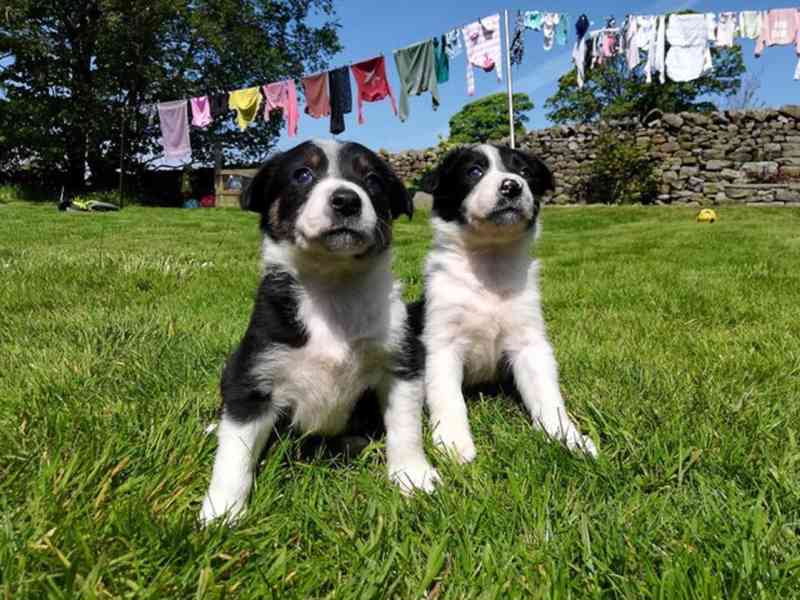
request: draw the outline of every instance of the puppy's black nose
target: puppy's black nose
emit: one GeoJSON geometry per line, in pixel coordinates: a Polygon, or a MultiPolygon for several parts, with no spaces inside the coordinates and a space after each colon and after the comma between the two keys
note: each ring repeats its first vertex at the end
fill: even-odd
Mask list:
{"type": "Polygon", "coordinates": [[[331,198],[331,206],[338,215],[345,217],[358,216],[361,211],[361,200],[355,191],[347,189],[339,189],[334,192],[331,198]]]}
{"type": "Polygon", "coordinates": [[[505,179],[501,184],[500,188],[500,192],[503,197],[510,199],[516,198],[520,195],[522,191],[522,187],[519,182],[513,179],[505,179]]]}

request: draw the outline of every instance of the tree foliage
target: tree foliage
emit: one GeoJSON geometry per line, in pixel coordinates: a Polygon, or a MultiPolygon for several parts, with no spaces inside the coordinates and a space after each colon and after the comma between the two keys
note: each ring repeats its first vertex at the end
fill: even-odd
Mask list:
{"type": "MultiPolygon", "coordinates": [[[[158,124],[148,121],[141,107],[160,101],[179,99],[271,82],[324,68],[331,56],[340,49],[332,0],[6,0],[0,19],[0,84],[5,90],[6,99],[0,103],[0,138],[4,143],[1,157],[14,167],[28,161],[52,178],[61,176],[76,189],[83,186],[87,164],[97,185],[113,178],[118,165],[122,123],[125,116],[128,157],[154,157],[160,154],[158,124]]],[[[274,144],[279,123],[255,125],[240,134],[229,118],[206,130],[192,130],[194,159],[210,163],[215,145],[220,147],[228,161],[246,163],[261,160],[274,144]]]]}
{"type": "MultiPolygon", "coordinates": [[[[458,143],[476,143],[502,139],[510,135],[507,94],[499,93],[478,100],[466,105],[449,120],[450,134],[449,142],[458,143]]],[[[534,104],[526,93],[517,93],[513,95],[515,132],[517,136],[524,134],[525,130],[524,124],[530,120],[525,113],[533,109],[534,104]]]]}
{"type": "Polygon", "coordinates": [[[665,112],[697,111],[704,112],[715,110],[714,97],[731,97],[739,91],[742,75],[745,71],[741,47],[711,49],[714,67],[712,72],[690,82],[673,82],[668,80],[662,84],[655,80],[647,84],[644,73],[644,62],[630,71],[623,56],[617,56],[607,63],[588,71],[584,87],[580,90],[577,85],[577,74],[575,68],[560,78],[558,91],[545,102],[548,118],[555,123],[586,123],[604,119],[627,117],[642,117],[655,108],[665,112]]]}

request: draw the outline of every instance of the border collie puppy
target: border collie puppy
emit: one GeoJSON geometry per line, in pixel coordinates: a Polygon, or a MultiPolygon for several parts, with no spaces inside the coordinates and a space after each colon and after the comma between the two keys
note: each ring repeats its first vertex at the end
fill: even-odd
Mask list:
{"type": "Polygon", "coordinates": [[[510,376],[536,427],[570,448],[596,457],[597,451],[591,439],[582,435],[567,413],[560,393],[556,360],[546,334],[538,287],[538,263],[528,256],[536,235],[541,195],[554,188],[553,175],[541,161],[522,152],[492,145],[480,145],[453,150],[423,182],[423,189],[433,195],[433,215],[434,241],[426,262],[422,333],[424,343],[426,400],[435,444],[465,464],[476,456],[461,385],[496,383],[510,376]]]}
{"type": "Polygon", "coordinates": [[[258,172],[243,199],[243,207],[261,214],[263,274],[249,325],[240,344],[227,361],[221,383],[223,406],[212,478],[200,515],[203,524],[223,515],[230,523],[242,512],[252,485],[257,459],[274,429],[285,425],[300,432],[332,437],[344,433],[359,399],[377,395],[387,434],[386,441],[389,477],[407,493],[417,489],[431,491],[439,477],[425,457],[422,442],[421,418],[424,389],[422,375],[422,351],[408,324],[406,307],[391,272],[391,221],[404,213],[410,217],[414,209],[405,187],[385,162],[361,144],[311,140],[271,159],[258,172]]]}

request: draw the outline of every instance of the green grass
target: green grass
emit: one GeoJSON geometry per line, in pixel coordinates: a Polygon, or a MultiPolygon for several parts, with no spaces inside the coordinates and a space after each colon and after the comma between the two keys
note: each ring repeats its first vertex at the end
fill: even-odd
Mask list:
{"type": "MultiPolygon", "coordinates": [[[[475,463],[462,469],[435,457],[446,484],[433,496],[405,499],[386,481],[382,446],[376,443],[350,465],[298,457],[297,442],[283,441],[266,456],[248,512],[238,529],[199,531],[194,523],[209,476],[216,442],[202,433],[218,406],[217,385],[223,359],[245,329],[258,276],[258,236],[254,216],[231,210],[191,211],[129,208],[116,215],[59,214],[53,208],[15,203],[0,207],[0,587],[0,597],[274,598],[793,598],[800,593],[800,210],[721,208],[719,223],[699,226],[688,208],[546,209],[540,245],[544,307],[570,410],[601,447],[597,462],[575,457],[535,433],[522,409],[506,398],[479,397],[470,402],[471,420],[479,454],[475,463]]],[[[420,291],[420,267],[431,235],[424,214],[396,226],[396,269],[414,298],[420,291]]]]}

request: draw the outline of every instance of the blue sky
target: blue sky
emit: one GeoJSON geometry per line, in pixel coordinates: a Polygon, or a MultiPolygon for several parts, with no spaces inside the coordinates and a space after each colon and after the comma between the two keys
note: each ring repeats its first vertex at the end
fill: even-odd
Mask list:
{"type": "MultiPolygon", "coordinates": [[[[336,3],[341,26],[340,37],[344,50],[333,59],[332,67],[382,54],[386,55],[390,81],[395,93],[399,91],[392,50],[438,35],[451,28],[506,9],[556,11],[570,14],[570,39],[566,46],[543,51],[541,32],[526,32],[525,62],[513,71],[514,91],[528,93],[536,105],[529,128],[540,128],[548,126],[543,107],[545,100],[556,91],[558,77],[571,68],[570,54],[574,36],[574,19],[584,12],[594,24],[602,24],[606,16],[614,15],[620,23],[626,14],[656,14],[689,8],[699,12],[758,10],[781,7],[758,1],[644,1],[621,4],[604,0],[589,3],[564,0],[543,5],[522,3],[510,4],[494,0],[430,0],[426,2],[392,2],[369,0],[344,0],[336,3]]],[[[506,89],[505,75],[502,83],[497,83],[494,73],[488,74],[476,70],[476,95],[471,99],[466,93],[464,54],[450,65],[450,81],[440,86],[442,105],[433,112],[429,93],[410,99],[411,112],[409,120],[402,124],[393,114],[388,101],[365,105],[366,124],[358,126],[355,111],[346,117],[346,131],[338,137],[360,142],[371,147],[395,150],[424,148],[436,144],[438,134],[447,135],[449,118],[468,101],[506,89]]],[[[786,46],[767,48],[760,59],[753,58],[754,40],[738,39],[744,50],[748,71],[759,76],[761,83],[759,97],[768,105],[800,103],[800,81],[792,80],[797,59],[792,47],[786,46]]],[[[300,120],[299,137],[292,140],[282,137],[280,147],[290,147],[299,139],[314,137],[330,137],[327,118],[316,120],[303,114],[300,120]]]]}

